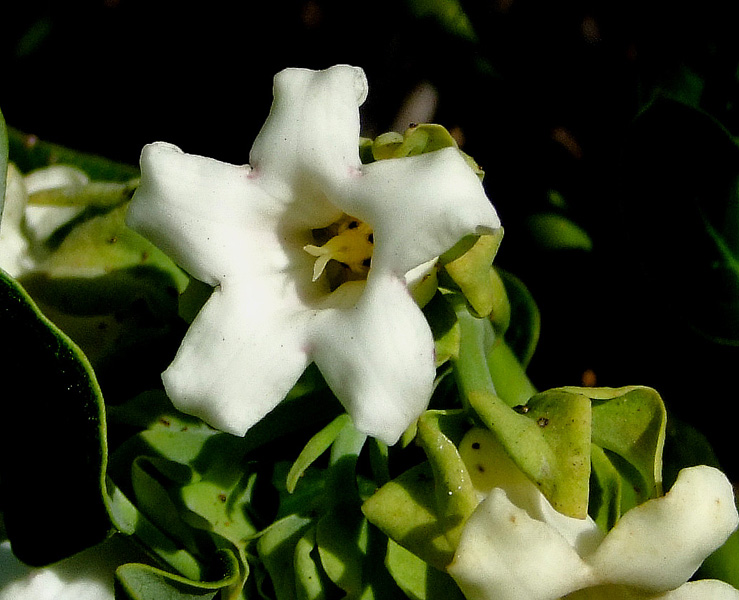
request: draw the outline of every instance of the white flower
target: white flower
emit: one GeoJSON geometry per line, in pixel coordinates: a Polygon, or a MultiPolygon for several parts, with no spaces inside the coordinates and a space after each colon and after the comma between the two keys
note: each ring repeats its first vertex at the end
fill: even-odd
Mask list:
{"type": "Polygon", "coordinates": [[[84,551],[49,567],[37,568],[26,566],[15,558],[7,541],[0,544],[0,600],[105,600],[114,598],[113,583],[115,570],[132,552],[115,536],[102,544],[84,551]]]}
{"type": "Polygon", "coordinates": [[[665,496],[650,500],[628,511],[605,536],[591,518],[580,520],[558,514],[535,486],[514,465],[490,434],[476,430],[460,447],[477,487],[488,494],[465,525],[454,559],[448,570],[469,600],[589,600],[662,598],[666,600],[739,599],[739,591],[721,581],[709,580],[686,583],[707,556],[723,544],[739,522],[731,484],[719,470],[706,466],[683,469],[672,488],[665,496]]]}
{"type": "Polygon", "coordinates": [[[274,77],[274,102],[269,116],[250,152],[250,165],[236,166],[184,153],[174,146],[159,143],[147,146],[141,155],[142,181],[129,210],[128,223],[166,252],[195,277],[215,287],[214,293],[192,324],[175,359],[162,378],[175,406],[223,430],[241,435],[278,404],[313,360],[360,430],[392,444],[428,404],[435,372],[433,340],[428,325],[409,292],[405,274],[438,256],[467,234],[487,233],[499,227],[499,221],[478,179],[456,149],[450,148],[414,157],[386,160],[363,166],[359,158],[359,107],[368,92],[362,69],[340,65],[321,72],[290,68],[274,77]],[[326,262],[319,249],[340,230],[366,225],[373,234],[371,256],[349,239],[346,253],[326,262]]]}
{"type": "Polygon", "coordinates": [[[42,245],[56,229],[80,214],[84,207],[73,206],[33,204],[29,202],[34,195],[52,192],[72,195],[90,181],[87,175],[77,168],[65,165],[53,165],[33,171],[24,176],[13,164],[8,164],[5,201],[0,218],[0,267],[12,276],[17,278],[34,270],[43,254],[42,245]]]}

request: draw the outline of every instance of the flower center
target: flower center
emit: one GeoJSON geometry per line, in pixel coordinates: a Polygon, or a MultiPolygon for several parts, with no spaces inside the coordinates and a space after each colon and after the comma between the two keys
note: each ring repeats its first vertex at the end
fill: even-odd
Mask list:
{"type": "Polygon", "coordinates": [[[303,247],[306,252],[316,258],[313,270],[312,281],[317,281],[325,271],[328,278],[330,287],[332,291],[347,281],[363,280],[367,278],[370,267],[374,244],[373,231],[369,225],[349,215],[344,215],[339,220],[324,228],[312,230],[313,237],[316,244],[310,244],[303,247]]]}

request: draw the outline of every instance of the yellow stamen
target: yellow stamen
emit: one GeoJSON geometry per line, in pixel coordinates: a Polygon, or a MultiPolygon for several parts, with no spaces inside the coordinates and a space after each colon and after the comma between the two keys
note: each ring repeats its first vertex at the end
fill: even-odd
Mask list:
{"type": "Polygon", "coordinates": [[[369,270],[373,249],[373,233],[370,226],[350,216],[345,216],[327,229],[331,237],[320,246],[314,245],[306,245],[303,249],[316,258],[313,271],[313,281],[317,280],[323,273],[328,263],[334,260],[349,268],[352,274],[365,278],[369,270]]]}

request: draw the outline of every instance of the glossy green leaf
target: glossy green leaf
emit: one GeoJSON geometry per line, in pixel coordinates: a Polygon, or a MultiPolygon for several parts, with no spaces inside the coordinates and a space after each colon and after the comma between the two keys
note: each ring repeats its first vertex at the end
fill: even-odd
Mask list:
{"type": "Polygon", "coordinates": [[[372,142],[372,153],[375,160],[413,156],[435,151],[441,149],[451,147],[457,148],[457,143],[451,135],[443,126],[436,124],[419,124],[409,128],[402,134],[391,132],[379,136],[372,142]]]}
{"type": "Polygon", "coordinates": [[[299,480],[303,475],[306,469],[330,447],[344,428],[351,425],[351,419],[348,414],[342,414],[335,419],[311,438],[303,449],[288,473],[286,484],[286,488],[289,493],[293,492],[299,480]]]}
{"type": "Polygon", "coordinates": [[[76,225],[61,241],[59,245],[38,268],[50,277],[100,276],[119,269],[136,268],[147,268],[156,269],[168,274],[178,292],[184,290],[189,280],[187,276],[160,250],[144,238],[126,226],[125,217],[128,205],[124,203],[107,212],[93,216],[76,225]]]}
{"type": "Polygon", "coordinates": [[[257,550],[259,557],[268,571],[275,590],[276,600],[297,600],[295,564],[295,550],[298,543],[312,525],[312,519],[304,517],[292,514],[273,523],[261,534],[257,542],[257,550]]]}
{"type": "Polygon", "coordinates": [[[175,575],[148,565],[133,563],[120,566],[116,572],[116,598],[131,600],[211,600],[217,597],[224,598],[237,598],[240,586],[239,567],[238,562],[233,554],[227,551],[221,551],[216,554],[214,564],[210,566],[214,581],[205,582],[195,581],[175,575]],[[224,596],[219,595],[221,591],[225,592],[224,596]]]}
{"type": "Polygon", "coordinates": [[[593,400],[592,435],[593,443],[621,457],[631,465],[639,475],[640,480],[636,491],[639,502],[662,495],[662,456],[665,442],[666,420],[666,411],[663,401],[656,391],[648,387],[633,386],[624,388],[568,388],[571,390],[586,395],[593,400]]]}
{"type": "Polygon", "coordinates": [[[352,510],[345,507],[338,507],[325,515],[318,521],[316,531],[316,543],[322,566],[327,575],[334,584],[346,592],[348,598],[360,598],[364,587],[364,562],[367,554],[368,536],[368,522],[359,510],[352,510]]]}
{"type": "Polygon", "coordinates": [[[189,552],[197,552],[197,544],[191,528],[182,519],[180,511],[170,495],[169,490],[185,485],[192,477],[191,470],[184,465],[162,459],[141,456],[134,460],[131,468],[132,474],[131,478],[136,506],[161,530],[185,547],[189,552]]]}
{"type": "Polygon", "coordinates": [[[487,364],[487,339],[494,338],[489,320],[473,318],[459,300],[455,308],[462,328],[462,342],[459,359],[454,364],[457,382],[463,398],[485,426],[493,432],[510,457],[531,480],[536,483],[555,509],[569,516],[582,519],[587,515],[589,477],[590,473],[591,413],[590,399],[578,394],[556,390],[538,394],[531,399],[526,406],[515,410],[497,395],[487,364]]]}
{"type": "Polygon", "coordinates": [[[315,528],[309,528],[296,544],[294,561],[296,592],[297,600],[323,600],[327,598],[326,589],[327,585],[326,576],[314,558],[314,551],[316,547],[315,528]]]}
{"type": "Polygon", "coordinates": [[[190,553],[150,521],[112,481],[107,480],[106,506],[111,520],[116,529],[123,534],[134,537],[151,553],[156,556],[165,564],[185,578],[192,581],[199,581],[205,571],[204,566],[190,553]]]}
{"type": "Polygon", "coordinates": [[[445,425],[459,426],[459,413],[445,413],[437,411],[428,411],[419,418],[417,440],[426,453],[434,475],[436,502],[436,512],[443,530],[451,546],[456,547],[465,523],[478,504],[478,498],[464,463],[459,454],[457,446],[443,430],[445,425]]]}
{"type": "Polygon", "coordinates": [[[448,252],[440,258],[444,271],[458,288],[468,302],[475,316],[489,316],[496,304],[501,290],[500,282],[492,266],[493,260],[497,252],[503,237],[502,227],[493,234],[477,236],[472,236],[474,240],[467,250],[459,256],[448,256],[448,252]]]}
{"type": "Polygon", "coordinates": [[[619,473],[604,451],[598,445],[592,445],[591,450],[591,467],[592,471],[590,485],[590,498],[588,510],[589,514],[598,525],[602,531],[607,532],[614,526],[621,514],[622,481],[619,473]]]}
{"type": "Polygon", "coordinates": [[[464,597],[456,584],[448,574],[432,566],[402,546],[389,539],[386,560],[387,569],[407,597],[413,600],[464,600],[464,597]]]}
{"type": "Polygon", "coordinates": [[[247,540],[256,534],[258,530],[248,517],[248,506],[251,501],[255,474],[246,474],[233,485],[226,484],[216,481],[205,479],[189,484],[181,489],[181,498],[186,508],[202,519],[208,530],[214,532],[233,543],[238,549],[244,549],[247,540]]]}
{"type": "Polygon", "coordinates": [[[102,541],[111,527],[106,511],[103,484],[107,458],[105,418],[101,393],[94,374],[86,358],[72,341],[42,315],[26,293],[15,281],[0,270],[0,329],[5,350],[2,366],[3,391],[0,395],[0,415],[6,431],[0,438],[0,476],[5,527],[15,553],[23,561],[33,565],[44,565],[61,559],[102,541]]]}
{"type": "Polygon", "coordinates": [[[430,564],[441,570],[453,559],[454,548],[446,537],[444,528],[438,514],[433,472],[429,463],[423,463],[412,468],[383,486],[363,504],[362,510],[369,520],[392,539],[430,564]]]}
{"type": "Polygon", "coordinates": [[[510,347],[503,338],[497,338],[487,357],[487,362],[497,394],[504,402],[510,406],[524,405],[537,392],[532,383],[526,375],[523,367],[510,347]]]}

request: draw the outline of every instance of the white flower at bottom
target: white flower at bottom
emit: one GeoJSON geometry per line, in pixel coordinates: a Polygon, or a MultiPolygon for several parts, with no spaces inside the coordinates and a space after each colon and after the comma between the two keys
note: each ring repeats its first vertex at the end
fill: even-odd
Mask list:
{"type": "Polygon", "coordinates": [[[429,326],[408,290],[406,275],[446,251],[465,235],[487,233],[499,227],[499,220],[479,181],[456,148],[448,148],[423,155],[362,165],[359,158],[359,107],[368,92],[363,70],[341,65],[322,71],[288,69],[275,76],[273,109],[252,148],[249,165],[236,166],[184,153],[170,144],[147,145],[142,154],[142,180],[129,209],[128,224],[159,246],[195,277],[215,287],[213,294],[192,324],[171,366],[163,375],[166,390],[177,407],[225,431],[241,435],[279,403],[311,362],[315,362],[359,429],[392,445],[427,406],[435,374],[433,341],[429,326]],[[372,253],[348,272],[338,264],[340,256],[361,257],[356,248],[334,249],[340,277],[332,276],[321,248],[337,223],[346,223],[347,215],[371,230],[372,253]]]}
{"type": "Polygon", "coordinates": [[[484,465],[497,465],[497,474],[486,468],[485,485],[489,492],[466,523],[453,561],[448,570],[469,600],[602,600],[657,599],[739,599],[739,591],[725,583],[712,580],[686,583],[707,556],[722,545],[739,523],[731,484],[719,470],[706,466],[683,469],[672,488],[665,496],[650,500],[625,513],[605,536],[590,518],[580,520],[558,514],[539,491],[515,466],[490,435],[476,433],[476,449],[485,453],[484,465]]]}

